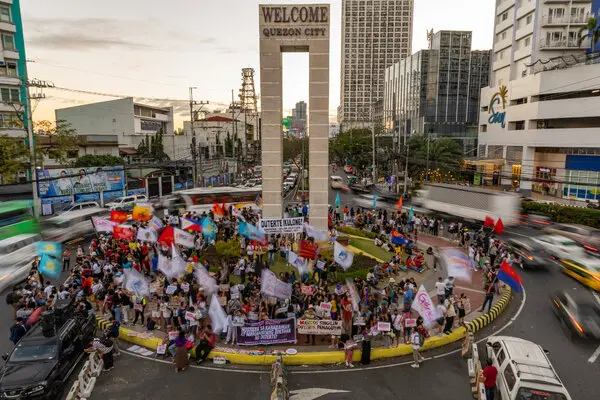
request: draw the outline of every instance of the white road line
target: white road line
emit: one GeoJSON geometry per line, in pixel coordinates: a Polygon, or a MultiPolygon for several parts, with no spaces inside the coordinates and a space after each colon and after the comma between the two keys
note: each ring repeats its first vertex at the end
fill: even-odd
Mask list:
{"type": "Polygon", "coordinates": [[[459,286],[455,286],[456,289],[459,289],[467,291],[475,292],[480,294],[484,294],[487,293],[481,290],[465,287],[459,286]]]}
{"type": "MultiPolygon", "coordinates": [[[[404,362],[366,367],[360,367],[352,369],[324,369],[304,371],[293,369],[288,370],[293,374],[323,374],[327,373],[358,372],[368,370],[374,370],[390,368],[413,364],[413,360],[404,362]]],[[[480,343],[487,340],[489,337],[498,335],[512,325],[514,321],[518,318],[522,311],[526,302],[527,297],[525,289],[523,286],[523,299],[515,315],[502,327],[488,336],[477,341],[476,343],[480,343]]],[[[208,370],[224,372],[263,374],[269,374],[270,370],[263,370],[265,371],[242,369],[224,368],[204,366],[198,366],[190,364],[191,368],[203,369],[208,370]]],[[[172,362],[143,356],[122,349],[121,351],[132,356],[152,361],[173,365],[172,362]]],[[[460,348],[449,352],[434,356],[425,358],[425,360],[432,360],[442,358],[460,352],[460,348]]],[[[600,349],[596,351],[600,354],[600,349]]]]}
{"type": "Polygon", "coordinates": [[[598,296],[598,294],[593,291],[591,292],[598,304],[600,305],[600,296],[598,296]]]}
{"type": "Polygon", "coordinates": [[[597,360],[600,355],[600,345],[596,350],[591,356],[588,360],[589,363],[593,363],[597,360]]]}

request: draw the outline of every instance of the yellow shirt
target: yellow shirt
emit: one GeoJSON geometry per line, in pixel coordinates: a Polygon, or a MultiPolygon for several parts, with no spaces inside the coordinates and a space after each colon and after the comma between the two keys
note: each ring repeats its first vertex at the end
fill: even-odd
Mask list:
{"type": "Polygon", "coordinates": [[[333,299],[330,301],[331,305],[331,312],[337,312],[337,305],[335,300],[333,299]]]}

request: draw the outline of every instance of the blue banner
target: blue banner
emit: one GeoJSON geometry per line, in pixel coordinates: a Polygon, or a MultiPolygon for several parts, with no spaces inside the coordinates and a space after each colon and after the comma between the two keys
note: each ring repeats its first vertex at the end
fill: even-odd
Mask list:
{"type": "Polygon", "coordinates": [[[123,166],[108,166],[106,167],[68,168],[63,169],[41,170],[36,171],[38,193],[41,198],[90,193],[104,191],[123,190],[125,183],[125,176],[123,166]]]}
{"type": "Polygon", "coordinates": [[[102,197],[103,195],[103,199],[106,203],[107,200],[112,200],[123,196],[123,191],[121,190],[118,190],[114,191],[107,191],[103,192],[102,197]]]}
{"type": "Polygon", "coordinates": [[[99,202],[100,200],[100,194],[98,193],[89,193],[87,194],[75,194],[74,198],[76,203],[85,202],[89,202],[94,201],[99,202]]]}
{"type": "Polygon", "coordinates": [[[129,189],[127,190],[127,194],[128,196],[135,195],[146,195],[146,188],[139,188],[135,189],[129,189]]]}
{"type": "Polygon", "coordinates": [[[60,196],[58,197],[49,198],[45,199],[41,199],[41,203],[44,204],[69,204],[73,202],[72,196],[60,196]]]}

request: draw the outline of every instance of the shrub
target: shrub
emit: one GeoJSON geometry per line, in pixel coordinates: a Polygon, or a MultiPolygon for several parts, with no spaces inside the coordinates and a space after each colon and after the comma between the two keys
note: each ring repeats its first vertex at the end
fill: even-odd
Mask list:
{"type": "Polygon", "coordinates": [[[551,218],[554,222],[565,223],[580,224],[596,228],[600,228],[600,211],[592,209],[571,207],[553,204],[548,204],[533,202],[522,202],[522,208],[525,213],[531,213],[544,215],[551,218]]]}
{"type": "Polygon", "coordinates": [[[345,226],[343,227],[336,227],[336,229],[340,232],[345,233],[351,235],[363,237],[373,239],[378,236],[376,233],[371,232],[358,229],[345,226]]]}

